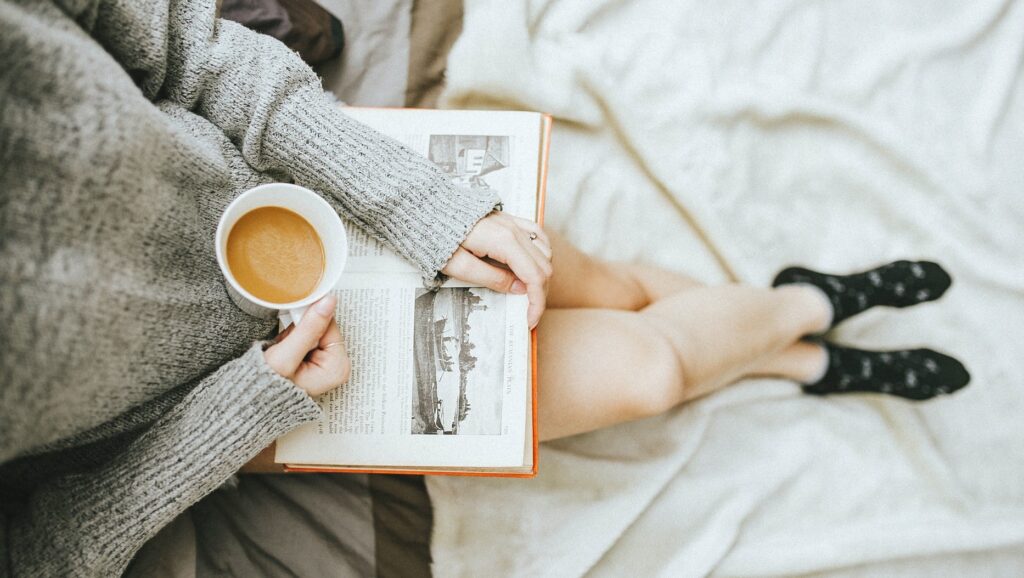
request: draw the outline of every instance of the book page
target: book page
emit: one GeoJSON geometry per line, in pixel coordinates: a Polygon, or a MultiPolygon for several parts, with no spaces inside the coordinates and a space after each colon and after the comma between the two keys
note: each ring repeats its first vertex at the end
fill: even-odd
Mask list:
{"type": "MultiPolygon", "coordinates": [[[[335,290],[339,300],[337,316],[354,369],[348,383],[318,399],[325,413],[318,422],[301,427],[278,440],[275,462],[300,465],[442,467],[520,467],[528,437],[530,402],[529,330],[526,321],[527,297],[507,295],[449,280],[439,292],[424,289],[417,269],[351,223],[346,223],[350,249],[346,271],[335,290]]],[[[540,140],[540,115],[529,113],[368,109],[344,109],[347,113],[406,144],[440,165],[458,185],[496,190],[509,214],[536,219],[540,140]]]]}
{"type": "Polygon", "coordinates": [[[275,460],[280,463],[338,465],[510,467],[521,465],[526,428],[529,340],[525,319],[527,301],[524,296],[500,294],[483,288],[454,287],[431,291],[421,288],[418,275],[359,275],[347,276],[335,292],[339,299],[337,316],[352,363],[351,381],[318,399],[324,412],[319,422],[307,424],[278,440],[275,460]]]}

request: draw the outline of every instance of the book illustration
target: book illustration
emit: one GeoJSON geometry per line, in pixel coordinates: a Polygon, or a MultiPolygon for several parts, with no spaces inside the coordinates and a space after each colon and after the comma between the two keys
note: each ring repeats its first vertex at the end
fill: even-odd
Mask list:
{"type": "Polygon", "coordinates": [[[509,167],[509,136],[459,135],[431,135],[429,139],[429,159],[452,177],[452,181],[457,185],[474,189],[491,189],[492,185],[484,178],[488,175],[509,167]]]}
{"type": "Polygon", "coordinates": [[[414,354],[414,391],[412,397],[411,433],[431,435],[501,435],[505,347],[505,295],[481,288],[445,288],[437,291],[418,289],[415,303],[413,344],[414,354]]]}

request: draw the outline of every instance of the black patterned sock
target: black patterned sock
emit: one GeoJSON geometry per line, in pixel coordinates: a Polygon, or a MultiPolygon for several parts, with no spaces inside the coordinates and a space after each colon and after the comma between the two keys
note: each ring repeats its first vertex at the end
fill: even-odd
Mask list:
{"type": "Polygon", "coordinates": [[[831,323],[831,327],[874,306],[886,306],[902,308],[937,299],[950,287],[952,280],[948,273],[937,263],[926,261],[913,262],[901,260],[867,271],[846,275],[834,275],[816,272],[805,268],[791,267],[780,272],[773,282],[772,287],[788,284],[810,284],[822,290],[833,306],[834,315],[831,323]]]}
{"type": "Polygon", "coordinates": [[[869,351],[843,347],[824,342],[828,358],[828,365],[824,376],[816,382],[802,386],[806,393],[824,395],[837,393],[870,392],[883,393],[914,400],[924,400],[961,389],[969,383],[970,375],[966,368],[956,359],[929,349],[919,349],[896,351],[869,351]]]}

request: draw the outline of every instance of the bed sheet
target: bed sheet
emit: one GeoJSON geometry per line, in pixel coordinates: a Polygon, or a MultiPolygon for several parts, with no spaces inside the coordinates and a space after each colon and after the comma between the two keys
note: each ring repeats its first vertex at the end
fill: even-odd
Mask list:
{"type": "Polygon", "coordinates": [[[404,105],[407,74],[410,58],[409,37],[414,0],[316,0],[343,23],[347,43],[340,57],[318,66],[315,70],[322,76],[324,88],[344,102],[354,105],[399,107],[404,105]]]}
{"type": "Polygon", "coordinates": [[[462,27],[462,0],[322,0],[318,1],[345,24],[347,45],[341,57],[316,68],[323,79],[323,86],[342,101],[352,105],[433,108],[443,87],[447,56],[462,27]]]}
{"type": "Polygon", "coordinates": [[[1024,107],[1024,1],[886,1],[532,1],[467,1],[463,33],[450,56],[444,106],[537,109],[555,114],[547,222],[585,249],[601,256],[660,264],[716,283],[732,279],[766,286],[776,270],[794,262],[837,272],[855,270],[897,258],[929,258],[944,263],[956,280],[942,301],[901,311],[873,311],[848,322],[834,336],[844,343],[878,349],[928,345],[961,356],[975,377],[970,388],[924,405],[867,395],[826,398],[804,397],[791,383],[752,379],[661,417],[543,445],[537,480],[428,479],[436,516],[432,550],[436,575],[624,575],[718,576],[926,574],[942,567],[973,575],[1020,575],[1024,570],[1024,107]]]}

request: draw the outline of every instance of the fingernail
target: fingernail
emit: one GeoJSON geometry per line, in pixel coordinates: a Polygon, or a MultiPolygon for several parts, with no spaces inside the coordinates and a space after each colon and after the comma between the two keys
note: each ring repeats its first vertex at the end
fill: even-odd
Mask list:
{"type": "Polygon", "coordinates": [[[326,317],[332,315],[334,311],[336,303],[336,298],[332,295],[328,295],[317,302],[314,306],[314,311],[319,314],[326,317]]]}
{"type": "Polygon", "coordinates": [[[527,288],[525,284],[521,281],[517,279],[511,284],[510,292],[514,294],[524,294],[527,292],[527,288]]]}

